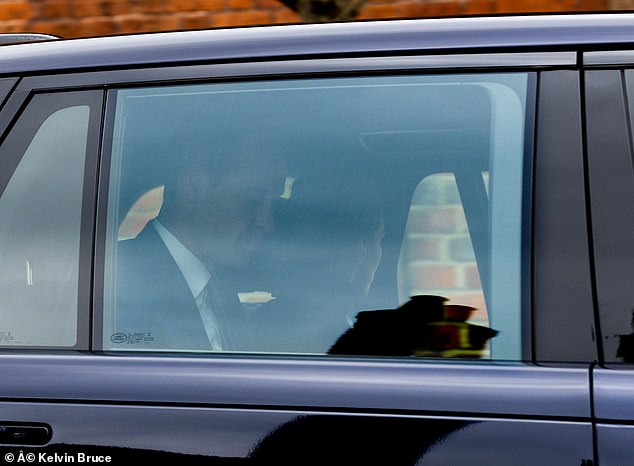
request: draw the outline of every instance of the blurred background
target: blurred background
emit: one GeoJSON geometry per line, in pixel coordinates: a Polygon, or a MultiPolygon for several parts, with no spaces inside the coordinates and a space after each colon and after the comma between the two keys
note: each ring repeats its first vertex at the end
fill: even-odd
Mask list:
{"type": "Polygon", "coordinates": [[[358,19],[433,17],[488,14],[546,12],[567,12],[625,10],[634,10],[634,0],[380,0],[0,0],[0,32],[39,32],[66,38],[129,33],[211,28],[216,27],[308,22],[343,21],[358,19]]]}

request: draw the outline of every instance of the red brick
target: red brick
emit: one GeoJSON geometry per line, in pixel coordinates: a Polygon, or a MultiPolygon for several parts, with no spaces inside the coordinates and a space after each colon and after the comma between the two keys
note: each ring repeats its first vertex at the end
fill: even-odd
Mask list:
{"type": "Polygon", "coordinates": [[[214,14],[212,23],[214,27],[235,26],[243,26],[265,24],[270,23],[272,15],[267,11],[249,10],[250,11],[238,12],[225,12],[214,14]]]}
{"type": "Polygon", "coordinates": [[[118,28],[121,33],[147,32],[162,31],[166,31],[179,29],[179,18],[174,15],[152,15],[132,14],[130,15],[120,16],[116,18],[118,28]]]}
{"type": "Polygon", "coordinates": [[[433,205],[436,204],[460,204],[461,202],[457,188],[455,178],[452,174],[434,174],[425,178],[416,190],[414,195],[413,202],[415,204],[433,205]]]}
{"type": "Polygon", "coordinates": [[[178,17],[173,15],[161,15],[157,16],[155,20],[151,21],[147,32],[156,31],[172,31],[181,29],[180,21],[178,17]]]}
{"type": "Polygon", "coordinates": [[[143,2],[139,0],[105,0],[103,8],[108,10],[112,15],[119,16],[117,15],[142,14],[144,11],[145,7],[143,2]]]}
{"type": "Polygon", "coordinates": [[[213,12],[220,11],[224,10],[226,7],[226,0],[210,0],[206,2],[206,7],[205,11],[213,12]]]}
{"type": "Polygon", "coordinates": [[[143,15],[137,15],[131,14],[129,15],[124,15],[116,17],[117,26],[119,33],[131,33],[138,32],[143,25],[145,21],[143,15]]]}
{"type": "Polygon", "coordinates": [[[73,16],[78,17],[84,17],[101,16],[106,15],[105,0],[74,0],[73,5],[73,16]]]}
{"type": "Polygon", "coordinates": [[[256,3],[255,0],[227,0],[227,7],[230,9],[237,10],[248,9],[252,9],[256,7],[256,3]]]}
{"type": "Polygon", "coordinates": [[[292,11],[279,0],[255,0],[257,8],[262,9],[277,9],[282,8],[286,10],[292,11]]]}
{"type": "Polygon", "coordinates": [[[426,2],[420,1],[407,3],[403,4],[402,9],[403,15],[409,17],[434,17],[457,16],[463,14],[463,3],[460,1],[446,1],[426,2]]]}
{"type": "Polygon", "coordinates": [[[70,0],[44,0],[41,5],[38,16],[42,17],[51,18],[56,18],[67,17],[71,15],[70,0]]]}
{"type": "Polygon", "coordinates": [[[216,11],[225,7],[225,0],[167,0],[166,8],[168,12],[200,11],[216,11]]]}
{"type": "Polygon", "coordinates": [[[79,20],[79,24],[77,32],[80,36],[85,37],[104,35],[110,35],[115,34],[117,30],[115,21],[110,17],[94,17],[92,18],[86,18],[79,20]]]}
{"type": "Polygon", "coordinates": [[[7,20],[18,20],[23,19],[28,20],[34,16],[34,9],[32,4],[28,1],[12,1],[6,2],[0,2],[0,21],[7,20]]]}
{"type": "Polygon", "coordinates": [[[401,6],[397,4],[391,4],[371,5],[363,6],[359,13],[358,19],[390,18],[397,18],[403,16],[401,6]]]}
{"type": "Polygon", "coordinates": [[[495,12],[495,8],[496,0],[469,0],[464,3],[464,7],[463,14],[486,14],[495,12]]]}
{"type": "MultiPolygon", "coordinates": [[[[26,31],[33,30],[27,26],[27,20],[11,20],[9,21],[4,21],[0,22],[0,33],[21,33],[26,31]]],[[[32,31],[35,32],[42,32],[40,31],[32,31]]]]}
{"type": "Polygon", "coordinates": [[[212,23],[211,17],[208,12],[195,12],[193,13],[184,13],[177,16],[180,18],[180,27],[183,29],[203,29],[211,27],[212,23]]]}
{"type": "Polygon", "coordinates": [[[576,6],[577,0],[524,0],[520,2],[516,0],[497,0],[496,5],[496,11],[502,13],[519,13],[542,12],[574,11],[576,6]]]}
{"type": "Polygon", "coordinates": [[[166,13],[167,4],[167,0],[143,0],[143,2],[140,2],[135,9],[131,11],[146,14],[151,13],[159,15],[166,13]]]}
{"type": "MultiPolygon", "coordinates": [[[[616,2],[613,0],[578,0],[577,2],[576,9],[579,11],[601,11],[608,10],[610,6],[616,2]]],[[[630,0],[626,0],[623,2],[629,4],[627,8],[634,8],[634,1],[630,0]]]]}
{"type": "Polygon", "coordinates": [[[82,37],[79,33],[78,23],[76,20],[62,19],[63,20],[47,21],[36,21],[31,23],[29,29],[35,32],[49,34],[64,38],[82,37]]]}
{"type": "Polygon", "coordinates": [[[475,260],[474,253],[470,237],[467,234],[462,236],[456,237],[449,240],[449,245],[448,258],[457,261],[466,262],[475,260]]]}
{"type": "Polygon", "coordinates": [[[133,13],[136,7],[137,7],[136,3],[132,0],[110,0],[109,7],[109,14],[112,16],[116,16],[125,15],[133,13]]]}
{"type": "Polygon", "coordinates": [[[272,11],[273,17],[273,23],[280,24],[285,24],[298,23],[302,22],[302,21],[298,14],[287,8],[282,8],[272,11]]]}
{"type": "Polygon", "coordinates": [[[140,8],[138,4],[144,2],[139,2],[139,0],[106,0],[102,5],[103,10],[106,15],[113,16],[128,14],[132,13],[140,8]]]}
{"type": "Polygon", "coordinates": [[[91,17],[99,17],[123,15],[150,9],[155,7],[156,2],[163,2],[167,0],[149,0],[149,7],[145,2],[143,7],[139,7],[138,0],[73,0],[71,11],[71,15],[78,18],[91,17]]]}
{"type": "Polygon", "coordinates": [[[479,272],[477,266],[474,264],[470,264],[462,266],[462,284],[465,288],[472,289],[481,289],[481,282],[479,272]]]}
{"type": "Polygon", "coordinates": [[[435,206],[416,209],[411,211],[407,230],[411,233],[462,233],[466,231],[466,227],[463,212],[461,206],[435,206]]]}
{"type": "Polygon", "coordinates": [[[453,289],[457,286],[456,273],[456,268],[448,265],[426,265],[414,266],[410,268],[410,277],[412,277],[412,288],[431,289],[453,289]]]}
{"type": "Polygon", "coordinates": [[[433,260],[439,260],[445,258],[446,254],[446,239],[436,236],[426,236],[424,237],[412,238],[407,241],[407,261],[433,260]]]}

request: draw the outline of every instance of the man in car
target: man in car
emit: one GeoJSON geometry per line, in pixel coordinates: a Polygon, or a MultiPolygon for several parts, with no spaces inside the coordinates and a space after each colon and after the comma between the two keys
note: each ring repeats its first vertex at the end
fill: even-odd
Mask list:
{"type": "Polygon", "coordinates": [[[282,191],[285,174],[285,165],[278,145],[271,143],[270,138],[254,133],[240,143],[226,144],[222,147],[217,143],[204,144],[196,138],[184,143],[180,155],[169,157],[170,165],[161,161],[165,178],[163,203],[158,216],[148,224],[136,238],[119,242],[118,255],[115,336],[112,342],[131,349],[202,350],[223,351],[239,348],[239,334],[243,326],[244,315],[236,294],[236,284],[228,282],[226,270],[248,269],[250,259],[258,250],[263,239],[273,228],[273,206],[282,191]]]}

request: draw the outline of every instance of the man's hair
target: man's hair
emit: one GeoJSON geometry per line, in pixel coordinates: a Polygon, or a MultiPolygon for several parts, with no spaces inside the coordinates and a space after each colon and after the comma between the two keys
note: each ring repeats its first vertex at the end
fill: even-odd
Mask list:
{"type": "Polygon", "coordinates": [[[273,157],[284,157],[283,143],[278,139],[279,132],[264,127],[248,128],[238,132],[222,132],[218,130],[209,130],[200,126],[186,128],[177,126],[163,132],[140,135],[129,140],[122,154],[121,166],[120,211],[123,215],[142,194],[158,186],[164,186],[164,199],[169,199],[175,194],[177,177],[188,170],[205,170],[212,180],[221,178],[244,162],[244,157],[251,157],[255,163],[260,156],[264,164],[273,157]]]}

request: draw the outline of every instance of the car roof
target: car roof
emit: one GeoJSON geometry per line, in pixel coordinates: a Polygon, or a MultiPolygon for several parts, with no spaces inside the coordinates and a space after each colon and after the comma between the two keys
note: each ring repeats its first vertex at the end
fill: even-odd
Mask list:
{"type": "Polygon", "coordinates": [[[615,13],[527,15],[511,16],[491,16],[361,21],[333,23],[299,24],[150,33],[73,39],[54,39],[0,47],[1,74],[50,72],[56,70],[105,69],[139,65],[186,64],[319,56],[327,57],[390,54],[432,53],[440,51],[503,51],[510,48],[563,50],[580,47],[597,48],[604,46],[630,47],[634,43],[634,13],[615,13]]]}

